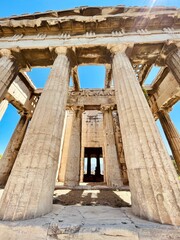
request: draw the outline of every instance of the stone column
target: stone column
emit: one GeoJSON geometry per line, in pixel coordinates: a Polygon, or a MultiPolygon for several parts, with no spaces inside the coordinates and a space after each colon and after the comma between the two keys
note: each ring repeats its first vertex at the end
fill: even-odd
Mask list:
{"type": "Polygon", "coordinates": [[[126,185],[130,184],[129,183],[128,181],[127,168],[125,160],[124,152],[123,147],[122,138],[121,134],[119,118],[118,113],[117,111],[113,111],[113,115],[112,113],[113,118],[113,122],[114,130],[115,140],[117,151],[118,158],[120,162],[120,168],[121,168],[123,184],[126,185]]]}
{"type": "Polygon", "coordinates": [[[179,225],[180,223],[180,198],[179,183],[176,171],[162,141],[161,137],[147,102],[145,98],[130,62],[125,52],[126,46],[110,48],[114,54],[113,61],[113,75],[115,90],[118,112],[121,122],[121,130],[124,150],[128,172],[129,181],[132,199],[132,209],[135,214],[139,216],[150,220],[168,224],[179,225]]]}
{"type": "Polygon", "coordinates": [[[0,161],[0,186],[3,187],[4,187],[6,183],[11,171],[14,164],[15,160],[17,156],[26,132],[27,127],[29,122],[29,117],[25,116],[27,115],[22,115],[17,125],[6,149],[0,161]]]}
{"type": "Polygon", "coordinates": [[[165,111],[159,111],[158,114],[158,116],[165,134],[167,138],[168,142],[170,146],[175,160],[178,168],[179,173],[180,171],[180,137],[178,132],[171,120],[169,114],[165,111]]]}
{"type": "Polygon", "coordinates": [[[176,48],[178,49],[175,49],[169,53],[166,59],[166,63],[169,68],[174,76],[178,83],[180,84],[180,49],[176,48]]]}
{"type": "Polygon", "coordinates": [[[73,115],[71,115],[69,110],[66,110],[66,115],[64,121],[64,138],[60,141],[63,141],[62,148],[61,147],[61,152],[60,165],[58,175],[58,182],[62,182],[64,183],[66,167],[67,163],[67,159],[66,155],[69,148],[69,142],[70,136],[69,125],[71,121],[71,116],[73,115]]]}
{"type": "Polygon", "coordinates": [[[96,175],[99,176],[100,176],[100,170],[101,172],[100,165],[100,157],[98,154],[96,157],[96,166],[97,164],[96,169],[96,175]]]}
{"type": "Polygon", "coordinates": [[[81,114],[82,116],[81,110],[75,109],[70,113],[71,115],[67,130],[69,133],[69,137],[68,146],[66,149],[66,153],[64,150],[64,153],[62,157],[66,159],[65,161],[66,163],[66,167],[64,179],[64,185],[67,186],[71,186],[71,187],[79,185],[80,179],[80,163],[81,153],[80,155],[81,141],[80,137],[81,135],[81,114]]]}
{"type": "Polygon", "coordinates": [[[4,99],[0,104],[0,122],[2,118],[5,113],[8,106],[8,100],[4,99]]]}
{"type": "Polygon", "coordinates": [[[90,176],[91,174],[91,159],[90,155],[88,155],[87,162],[87,175],[90,176]]]}
{"type": "Polygon", "coordinates": [[[49,77],[34,113],[15,163],[1,199],[0,206],[0,219],[7,220],[16,220],[33,218],[38,217],[50,212],[52,209],[52,201],[55,183],[56,173],[57,169],[63,124],[67,99],[70,71],[70,64],[67,55],[67,49],[61,47],[56,49],[57,56],[55,60],[49,77]]]}
{"type": "Polygon", "coordinates": [[[2,101],[9,87],[17,75],[19,70],[19,67],[16,62],[15,58],[11,55],[11,51],[6,49],[1,49],[0,52],[0,57],[1,55],[0,62],[0,102],[2,101]]]}
{"type": "Polygon", "coordinates": [[[116,187],[120,187],[123,185],[122,180],[120,166],[118,159],[117,152],[115,144],[115,140],[113,128],[113,123],[111,107],[107,106],[102,106],[103,115],[104,135],[104,150],[105,156],[104,154],[106,165],[106,177],[107,185],[110,186],[116,187]]]}

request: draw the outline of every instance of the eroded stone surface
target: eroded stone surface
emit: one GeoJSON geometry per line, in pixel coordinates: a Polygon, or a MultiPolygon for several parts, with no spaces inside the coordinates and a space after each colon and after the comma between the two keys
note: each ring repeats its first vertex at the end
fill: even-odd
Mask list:
{"type": "Polygon", "coordinates": [[[0,222],[0,238],[6,240],[26,240],[24,239],[33,240],[52,240],[56,239],[65,240],[69,239],[86,240],[94,239],[100,240],[102,239],[113,240],[119,239],[126,240],[180,240],[180,228],[167,225],[163,225],[140,219],[132,215],[131,210],[127,208],[123,208],[119,209],[110,207],[100,206],[92,207],[94,206],[65,206],[53,206],[53,212],[42,217],[33,220],[29,220],[14,222],[0,222]]]}

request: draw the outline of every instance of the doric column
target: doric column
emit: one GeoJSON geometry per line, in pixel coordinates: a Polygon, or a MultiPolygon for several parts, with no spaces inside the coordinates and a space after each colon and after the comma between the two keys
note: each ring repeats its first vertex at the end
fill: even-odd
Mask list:
{"type": "Polygon", "coordinates": [[[123,184],[126,185],[128,185],[128,181],[127,168],[125,160],[124,152],[123,147],[122,138],[121,134],[119,118],[118,113],[117,111],[113,111],[113,115],[112,113],[113,119],[113,124],[114,128],[115,140],[117,151],[118,158],[120,162],[120,168],[121,168],[123,184]]]}
{"type": "Polygon", "coordinates": [[[166,63],[174,76],[178,83],[180,84],[180,49],[177,48],[175,49],[169,53],[166,59],[166,63]]]}
{"type": "Polygon", "coordinates": [[[97,162],[96,166],[97,164],[96,169],[96,175],[99,176],[100,176],[100,169],[101,171],[100,166],[100,158],[99,153],[96,157],[96,164],[97,162]]]}
{"type": "Polygon", "coordinates": [[[147,102],[137,79],[136,78],[135,73],[127,56],[125,53],[126,46],[119,46],[119,48],[110,48],[114,54],[113,61],[113,76],[118,112],[121,122],[121,130],[124,150],[128,172],[129,181],[132,199],[132,209],[135,214],[143,218],[164,223],[178,225],[180,224],[180,198],[179,183],[176,171],[162,141],[161,137],[147,102]]]}
{"type": "Polygon", "coordinates": [[[172,152],[173,155],[177,165],[179,171],[180,173],[180,137],[178,132],[171,120],[169,114],[165,111],[160,111],[157,113],[163,129],[166,136],[169,144],[171,148],[172,152]]]}
{"type": "Polygon", "coordinates": [[[60,141],[63,141],[61,148],[60,163],[58,174],[58,182],[62,182],[64,183],[66,167],[67,163],[67,157],[65,157],[69,147],[69,141],[70,137],[69,124],[71,123],[71,119],[72,115],[71,115],[69,110],[66,110],[66,112],[64,122],[64,129],[63,127],[64,134],[63,139],[60,141]]]}
{"type": "Polygon", "coordinates": [[[70,64],[67,55],[67,49],[61,47],[56,49],[57,56],[55,60],[49,77],[34,113],[15,163],[1,199],[0,206],[0,219],[7,220],[14,220],[38,217],[50,212],[52,208],[52,199],[54,190],[56,174],[57,169],[62,131],[68,92],[69,79],[70,73],[70,64]]]}
{"type": "Polygon", "coordinates": [[[0,104],[0,122],[2,118],[5,113],[8,106],[8,100],[4,99],[0,104]]]}
{"type": "Polygon", "coordinates": [[[74,109],[70,111],[70,115],[69,121],[67,125],[68,136],[68,142],[66,148],[63,152],[62,158],[64,158],[66,163],[64,179],[64,185],[67,186],[75,186],[79,185],[80,179],[80,157],[81,157],[80,153],[81,143],[80,145],[81,127],[81,119],[82,111],[78,109],[74,109]]]}
{"type": "Polygon", "coordinates": [[[107,185],[109,186],[113,186],[120,187],[123,185],[122,180],[121,172],[120,168],[120,164],[118,159],[116,147],[115,143],[115,139],[114,135],[113,126],[112,111],[110,106],[102,106],[101,109],[103,111],[103,115],[104,135],[104,150],[105,156],[104,154],[106,165],[106,177],[107,185]]]}
{"type": "Polygon", "coordinates": [[[29,121],[29,117],[25,116],[27,115],[22,115],[22,116],[20,119],[18,124],[17,125],[6,149],[0,161],[0,187],[5,186],[6,183],[11,171],[18,153],[25,135],[26,131],[29,121]]]}
{"type": "Polygon", "coordinates": [[[87,175],[90,176],[91,174],[91,159],[90,155],[88,155],[87,160],[87,175]]]}
{"type": "Polygon", "coordinates": [[[2,101],[9,87],[17,75],[18,73],[19,67],[16,62],[15,58],[11,55],[11,51],[6,49],[1,49],[0,52],[0,88],[0,102],[2,101]]]}

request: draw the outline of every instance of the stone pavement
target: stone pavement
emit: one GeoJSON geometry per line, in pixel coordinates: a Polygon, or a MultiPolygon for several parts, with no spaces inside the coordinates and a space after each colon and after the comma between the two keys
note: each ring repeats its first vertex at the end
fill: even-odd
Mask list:
{"type": "Polygon", "coordinates": [[[180,227],[176,227],[169,225],[164,225],[140,219],[134,216],[131,212],[131,208],[114,208],[107,206],[68,206],[54,205],[52,213],[48,214],[43,217],[29,220],[12,222],[4,221],[0,221],[0,240],[55,240],[53,239],[68,240],[74,239],[79,240],[119,240],[180,240],[180,227]]]}

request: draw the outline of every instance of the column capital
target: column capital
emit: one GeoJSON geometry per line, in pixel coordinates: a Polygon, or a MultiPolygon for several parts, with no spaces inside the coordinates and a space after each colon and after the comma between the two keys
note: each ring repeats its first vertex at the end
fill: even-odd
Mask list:
{"type": "Polygon", "coordinates": [[[0,55],[1,57],[4,56],[8,57],[12,57],[12,53],[11,50],[7,49],[1,49],[0,51],[0,55]]]}
{"type": "Polygon", "coordinates": [[[115,108],[115,104],[108,104],[104,105],[101,105],[100,109],[102,112],[109,111],[113,111],[115,108]]]}
{"type": "Polygon", "coordinates": [[[110,45],[106,47],[110,50],[110,52],[113,54],[115,54],[119,52],[124,53],[127,49],[129,45],[127,44],[120,44],[116,45],[110,45]]]}
{"type": "Polygon", "coordinates": [[[180,43],[168,40],[164,45],[156,62],[160,65],[164,65],[172,55],[176,52],[177,52],[180,47],[180,43]]]}
{"type": "Polygon", "coordinates": [[[66,105],[66,110],[77,111],[85,112],[83,111],[85,111],[84,106],[85,105],[66,105]]]}
{"type": "Polygon", "coordinates": [[[60,54],[68,55],[67,54],[68,48],[67,47],[59,46],[61,47],[56,47],[55,49],[55,53],[59,55],[60,54]]]}

